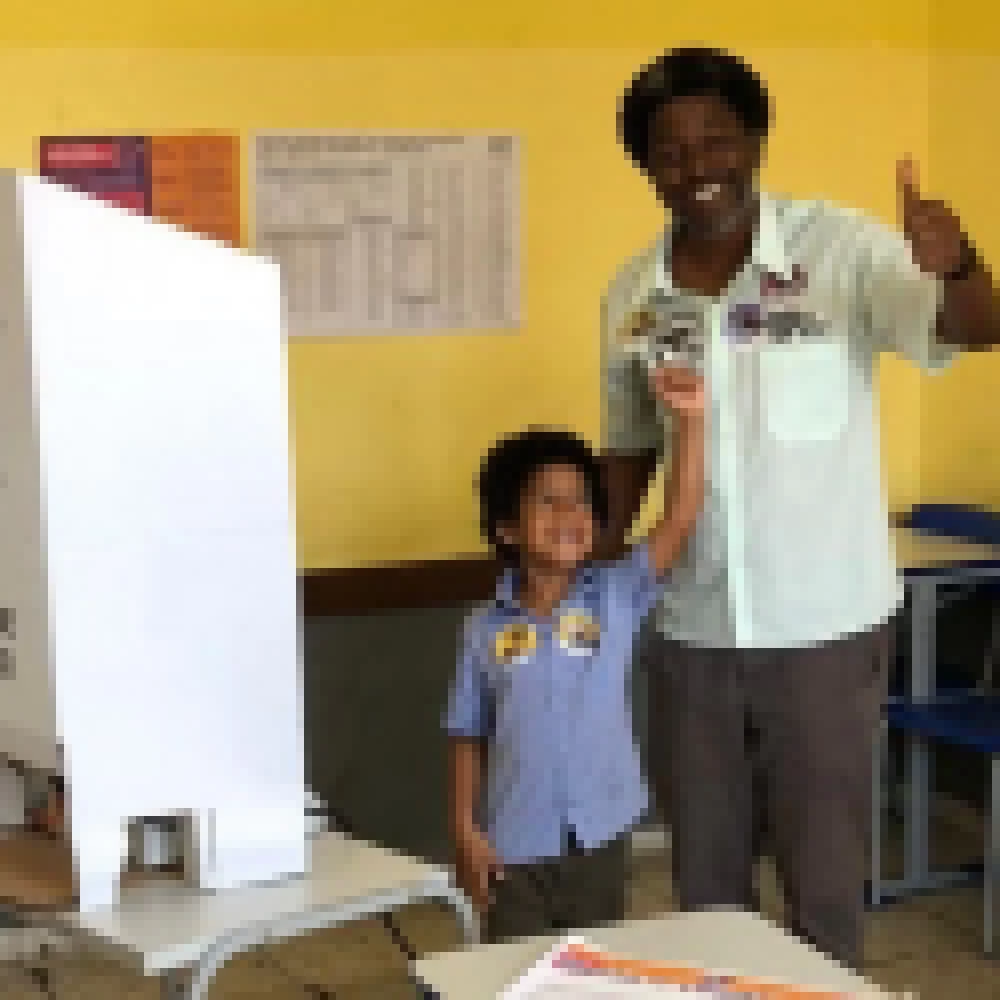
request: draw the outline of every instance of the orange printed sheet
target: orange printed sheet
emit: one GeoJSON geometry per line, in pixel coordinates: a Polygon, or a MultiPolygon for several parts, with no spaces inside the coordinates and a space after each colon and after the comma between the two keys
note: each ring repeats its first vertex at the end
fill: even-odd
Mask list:
{"type": "Polygon", "coordinates": [[[156,136],[149,139],[150,214],[154,217],[195,233],[233,245],[239,245],[241,240],[241,210],[239,176],[239,140],[237,136],[221,134],[191,134],[179,136],[156,136]]]}

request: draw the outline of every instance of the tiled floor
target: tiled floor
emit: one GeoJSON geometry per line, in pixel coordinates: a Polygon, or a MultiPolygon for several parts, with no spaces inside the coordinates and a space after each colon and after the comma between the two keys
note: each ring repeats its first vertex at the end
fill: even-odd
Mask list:
{"type": "MultiPolygon", "coordinates": [[[[1000,1000],[1000,962],[991,962],[981,955],[982,897],[977,889],[919,898],[870,915],[866,945],[868,973],[873,980],[895,991],[915,991],[924,1000],[1000,1000]]],[[[403,960],[379,922],[371,921],[315,934],[241,956],[223,969],[210,993],[210,1000],[413,1000],[413,993],[405,978],[403,960]]],[[[114,964],[82,955],[57,959],[54,970],[60,999],[67,1000],[152,1000],[160,995],[155,984],[114,964]]],[[[668,857],[660,852],[637,857],[632,885],[632,915],[640,917],[672,910],[668,857]]],[[[459,940],[450,914],[435,907],[414,907],[399,914],[399,923],[419,953],[456,948],[459,940]]],[[[944,827],[936,832],[938,862],[948,864],[975,854],[982,842],[973,830],[944,827]]],[[[0,969],[0,996],[5,1000],[40,1000],[41,995],[15,968],[0,969]]],[[[776,884],[769,866],[762,867],[761,888],[766,914],[779,920],[781,909],[776,884]]]]}

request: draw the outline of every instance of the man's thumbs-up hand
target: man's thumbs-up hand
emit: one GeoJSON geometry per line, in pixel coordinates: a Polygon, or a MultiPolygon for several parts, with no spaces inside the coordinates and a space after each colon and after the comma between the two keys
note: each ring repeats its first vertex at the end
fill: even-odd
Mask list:
{"type": "Polygon", "coordinates": [[[943,201],[926,199],[921,195],[916,164],[909,157],[897,163],[897,186],[899,194],[903,233],[910,244],[914,260],[924,273],[941,278],[949,276],[961,268],[969,251],[969,244],[957,215],[943,201]]]}

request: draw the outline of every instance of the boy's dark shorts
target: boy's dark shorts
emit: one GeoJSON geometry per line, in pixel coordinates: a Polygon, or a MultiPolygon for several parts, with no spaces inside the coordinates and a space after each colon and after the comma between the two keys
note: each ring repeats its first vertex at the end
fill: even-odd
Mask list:
{"type": "Polygon", "coordinates": [[[522,937],[550,934],[623,920],[625,916],[629,863],[629,838],[626,833],[591,851],[584,850],[570,833],[563,856],[529,864],[506,866],[504,878],[494,884],[492,901],[484,922],[485,941],[492,943],[522,937]]]}

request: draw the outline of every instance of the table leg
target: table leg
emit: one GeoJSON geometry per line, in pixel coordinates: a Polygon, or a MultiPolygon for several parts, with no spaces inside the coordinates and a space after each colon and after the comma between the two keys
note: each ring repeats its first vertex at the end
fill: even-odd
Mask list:
{"type": "Polygon", "coordinates": [[[57,995],[52,982],[52,974],[49,947],[44,944],[40,947],[37,960],[26,964],[25,970],[38,992],[48,1000],[57,1000],[57,995]]]}
{"type": "Polygon", "coordinates": [[[192,983],[192,975],[189,969],[174,969],[162,973],[160,979],[162,1000],[189,1000],[192,983]]]}
{"type": "Polygon", "coordinates": [[[871,864],[871,905],[876,908],[882,904],[882,884],[883,816],[884,809],[883,792],[887,782],[886,763],[886,752],[888,727],[886,721],[881,719],[876,735],[875,750],[873,756],[872,791],[871,864]]]}
{"type": "Polygon", "coordinates": [[[444,899],[454,910],[460,922],[464,939],[466,944],[476,944],[480,942],[481,929],[478,915],[471,901],[460,889],[450,886],[444,899]]]}
{"type": "MultiPolygon", "coordinates": [[[[905,881],[912,886],[927,883],[929,872],[929,816],[932,790],[928,746],[924,739],[912,734],[907,738],[907,786],[905,848],[905,881]]],[[[922,577],[911,581],[911,662],[909,696],[915,700],[930,697],[936,684],[935,675],[937,584],[932,577],[922,577]]]]}
{"type": "Polygon", "coordinates": [[[987,955],[994,956],[994,940],[995,928],[994,924],[995,908],[1000,890],[1000,755],[994,755],[991,760],[990,771],[990,793],[988,797],[988,810],[984,865],[984,949],[987,955]]]}
{"type": "Polygon", "coordinates": [[[258,925],[243,929],[217,941],[202,953],[193,967],[172,985],[175,992],[163,994],[171,1000],[204,1000],[219,969],[235,954],[247,951],[263,944],[378,915],[418,901],[442,900],[454,909],[468,943],[479,943],[479,921],[470,900],[450,882],[443,884],[443,880],[436,879],[427,885],[396,890],[381,896],[345,903],[326,911],[315,911],[277,920],[269,925],[258,925]]]}

